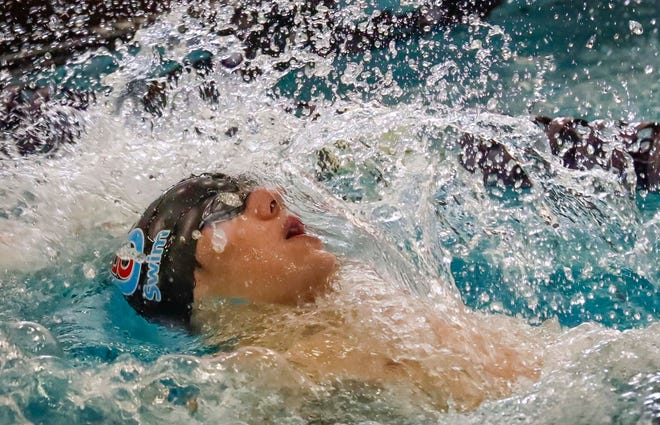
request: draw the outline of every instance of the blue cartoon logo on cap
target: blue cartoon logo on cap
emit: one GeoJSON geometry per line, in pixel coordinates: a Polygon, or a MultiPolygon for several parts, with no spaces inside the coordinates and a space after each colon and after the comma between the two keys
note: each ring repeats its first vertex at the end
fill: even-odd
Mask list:
{"type": "MultiPolygon", "coordinates": [[[[136,290],[140,279],[140,275],[143,261],[135,257],[144,255],[144,233],[139,227],[131,231],[128,236],[128,241],[133,252],[130,256],[123,257],[119,255],[116,256],[112,267],[113,281],[118,287],[121,293],[126,296],[132,295],[136,290]]],[[[161,230],[156,236],[155,240],[150,253],[146,258],[146,262],[148,266],[147,273],[147,280],[142,289],[143,297],[148,300],[159,302],[161,301],[161,293],[158,287],[160,266],[161,260],[167,240],[170,234],[170,230],[161,230]]]]}

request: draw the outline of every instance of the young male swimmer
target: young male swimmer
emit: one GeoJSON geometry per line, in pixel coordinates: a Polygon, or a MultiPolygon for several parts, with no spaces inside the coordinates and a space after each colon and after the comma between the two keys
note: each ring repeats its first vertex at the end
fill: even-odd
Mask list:
{"type": "Polygon", "coordinates": [[[535,380],[540,376],[539,340],[530,337],[528,328],[507,317],[484,316],[450,300],[441,308],[436,308],[381,281],[376,274],[347,261],[339,270],[337,258],[323,249],[322,241],[307,232],[301,220],[288,211],[279,193],[259,186],[250,180],[218,174],[205,174],[184,179],[151,204],[129,234],[127,244],[119,250],[112,267],[114,281],[135,310],[148,319],[166,323],[176,323],[204,332],[219,341],[235,340],[235,350],[250,346],[259,346],[276,351],[292,365],[319,384],[356,380],[376,385],[396,386],[443,409],[470,410],[485,400],[507,396],[518,384],[535,380]]]}

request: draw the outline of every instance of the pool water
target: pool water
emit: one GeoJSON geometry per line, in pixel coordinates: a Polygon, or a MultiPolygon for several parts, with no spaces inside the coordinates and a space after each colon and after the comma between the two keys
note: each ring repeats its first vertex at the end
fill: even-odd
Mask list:
{"type": "MultiPolygon", "coordinates": [[[[277,58],[259,54],[252,62],[261,73],[249,81],[218,63],[239,48],[237,40],[211,31],[206,14],[193,14],[181,3],[136,33],[131,42],[74,55],[63,65],[11,74],[0,70],[0,82],[93,92],[95,100],[84,109],[74,109],[54,96],[44,116],[1,133],[0,147],[11,146],[21,132],[51,135],[72,123],[82,130],[73,140],[45,153],[23,156],[0,153],[0,283],[4,298],[0,315],[0,424],[21,423],[413,423],[585,423],[656,424],[660,419],[660,191],[637,190],[604,170],[568,170],[551,154],[544,133],[530,121],[533,115],[577,116],[592,120],[658,121],[660,40],[655,1],[572,2],[511,0],[493,11],[486,21],[471,19],[460,25],[389,43],[381,49],[321,56],[301,47],[290,47],[277,58]],[[488,401],[469,413],[439,411],[396,390],[344,381],[318,389],[271,351],[257,351],[251,358],[232,355],[231,344],[214,344],[202,337],[148,323],[136,315],[108,282],[111,255],[145,206],[164,189],[186,175],[210,170],[251,171],[287,190],[286,201],[338,257],[366,264],[392,285],[409,291],[426,303],[457,293],[467,306],[489,314],[516,317],[548,337],[541,380],[515,390],[509,398],[488,401]],[[460,165],[458,139],[463,132],[499,140],[518,158],[534,184],[528,190],[487,184],[460,165]]],[[[413,8],[416,2],[344,3],[341,7],[354,19],[381,7],[413,8]]],[[[228,11],[220,7],[215,20],[228,20],[228,11]]]]}

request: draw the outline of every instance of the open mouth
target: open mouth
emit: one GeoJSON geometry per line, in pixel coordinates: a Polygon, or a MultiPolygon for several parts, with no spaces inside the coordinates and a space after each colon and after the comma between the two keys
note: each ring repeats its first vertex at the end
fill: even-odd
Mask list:
{"type": "Polygon", "coordinates": [[[284,227],[285,239],[289,239],[297,236],[305,234],[305,227],[301,220],[294,216],[289,216],[286,220],[284,227]]]}

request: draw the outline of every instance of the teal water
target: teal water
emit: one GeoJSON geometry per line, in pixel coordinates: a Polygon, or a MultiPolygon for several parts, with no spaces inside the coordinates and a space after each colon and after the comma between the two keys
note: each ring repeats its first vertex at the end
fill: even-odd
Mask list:
{"type": "MultiPolygon", "coordinates": [[[[660,193],[632,190],[607,172],[566,170],[550,153],[543,134],[529,121],[534,114],[634,121],[657,121],[660,61],[657,4],[652,1],[606,2],[512,1],[495,10],[485,22],[476,20],[365,52],[320,57],[304,49],[291,49],[292,68],[278,69],[275,59],[261,55],[255,60],[264,73],[251,83],[217,65],[222,57],[236,49],[236,41],[212,34],[203,19],[191,17],[182,4],[137,33],[132,43],[73,56],[65,65],[11,76],[2,72],[0,80],[95,92],[96,102],[83,112],[52,103],[48,113],[65,115],[85,128],[78,141],[49,155],[0,158],[0,282],[4,298],[0,321],[0,423],[153,423],[157,422],[290,423],[655,423],[660,417],[660,330],[657,323],[660,313],[660,193]],[[439,412],[360,387],[332,388],[308,396],[302,404],[291,402],[286,388],[264,391],[265,378],[252,374],[250,365],[234,364],[216,355],[230,348],[207,345],[202,338],[148,323],[134,313],[108,283],[108,262],[114,249],[146,204],[164,188],[187,174],[211,169],[254,170],[290,190],[290,204],[340,257],[363,260],[420,297],[457,289],[466,305],[488,313],[516,316],[534,326],[560,326],[540,381],[504,400],[489,402],[469,414],[439,412]],[[496,186],[484,187],[481,177],[461,168],[456,138],[464,131],[499,139],[522,160],[535,186],[519,191],[496,186]],[[166,85],[166,98],[151,109],[140,102],[150,82],[166,85]],[[332,153],[339,166],[325,175],[318,163],[321,148],[332,153]],[[195,398],[199,406],[192,412],[188,401],[195,398]]],[[[375,7],[399,4],[346,5],[368,14],[375,7]]]]}

